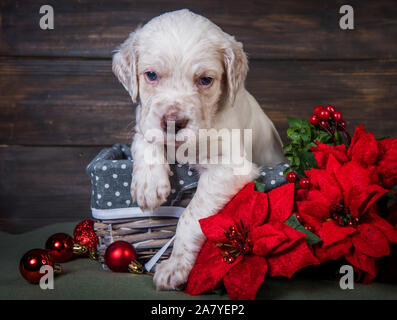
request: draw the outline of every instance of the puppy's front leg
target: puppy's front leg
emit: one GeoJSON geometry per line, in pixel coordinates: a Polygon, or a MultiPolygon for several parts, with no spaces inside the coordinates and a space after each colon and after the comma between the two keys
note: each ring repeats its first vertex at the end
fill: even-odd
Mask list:
{"type": "Polygon", "coordinates": [[[199,252],[205,240],[198,221],[214,214],[224,207],[227,202],[240,190],[249,182],[255,179],[258,171],[256,166],[253,165],[250,173],[246,175],[235,175],[233,168],[216,165],[202,172],[200,178],[196,193],[179,220],[173,250],[170,258],[157,266],[155,271],[154,280],[157,290],[181,289],[187,281],[190,272],[194,265],[199,252]]]}
{"type": "Polygon", "coordinates": [[[166,200],[170,192],[171,188],[169,178],[170,166],[165,160],[164,150],[159,144],[147,142],[141,133],[136,133],[131,147],[132,155],[134,160],[133,165],[133,175],[131,185],[131,195],[133,200],[136,201],[139,206],[142,210],[147,209],[153,210],[166,200]]]}

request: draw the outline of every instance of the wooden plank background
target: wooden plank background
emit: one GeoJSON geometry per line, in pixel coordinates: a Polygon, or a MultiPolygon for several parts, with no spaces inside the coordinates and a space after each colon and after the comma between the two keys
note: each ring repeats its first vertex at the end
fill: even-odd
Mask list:
{"type": "Polygon", "coordinates": [[[163,12],[186,7],[209,18],[243,42],[250,59],[247,87],[277,126],[285,142],[286,116],[309,116],[314,104],[334,104],[342,110],[352,131],[355,125],[363,123],[378,136],[397,136],[397,1],[390,0],[368,1],[348,1],[355,8],[355,30],[344,31],[339,28],[339,8],[347,1],[291,0],[279,1],[225,1],[203,0],[199,1],[123,0],[102,1],[98,0],[48,0],[55,10],[55,29],[43,31],[39,27],[39,9],[42,3],[32,0],[14,1],[0,0],[1,17],[0,58],[0,229],[12,232],[20,232],[58,221],[78,220],[89,216],[90,183],[84,168],[101,148],[117,143],[128,143],[131,139],[134,117],[134,108],[127,94],[111,72],[111,52],[138,25],[163,12]]]}

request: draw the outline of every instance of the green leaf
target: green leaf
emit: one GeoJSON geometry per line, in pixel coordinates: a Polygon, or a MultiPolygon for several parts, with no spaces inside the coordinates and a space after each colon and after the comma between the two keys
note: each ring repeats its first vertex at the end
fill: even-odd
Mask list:
{"type": "Polygon", "coordinates": [[[342,144],[343,142],[341,135],[339,131],[336,131],[335,136],[337,146],[338,145],[342,144]]]}
{"type": "Polygon", "coordinates": [[[265,190],[265,184],[261,182],[257,181],[255,181],[255,190],[259,192],[264,192],[265,190]]]}
{"type": "Polygon", "coordinates": [[[298,156],[296,156],[292,158],[292,162],[294,165],[293,167],[299,168],[300,166],[300,160],[298,156]]]}
{"type": "Polygon", "coordinates": [[[294,214],[285,222],[287,225],[297,230],[298,231],[303,233],[306,234],[305,240],[308,245],[311,246],[323,240],[315,234],[309,231],[304,227],[302,226],[296,217],[296,215],[294,214]]]}
{"type": "Polygon", "coordinates": [[[312,140],[312,136],[310,131],[304,131],[303,133],[302,131],[301,138],[302,142],[303,140],[304,145],[305,145],[309,144],[312,140]]]}
{"type": "Polygon", "coordinates": [[[300,128],[302,124],[302,120],[298,118],[288,117],[287,118],[288,122],[290,127],[295,127],[300,128]]]}
{"type": "Polygon", "coordinates": [[[284,153],[287,159],[289,160],[291,168],[295,170],[300,176],[305,176],[304,171],[314,168],[318,168],[318,167],[313,154],[310,149],[311,146],[316,146],[316,140],[322,143],[328,144],[333,142],[332,137],[326,132],[310,124],[310,122],[306,119],[301,119],[288,117],[289,127],[287,130],[287,134],[290,140],[290,143],[284,146],[284,153]]]}
{"type": "Polygon", "coordinates": [[[301,165],[300,163],[301,170],[306,171],[304,170],[309,170],[313,168],[318,168],[317,163],[315,159],[314,155],[311,151],[308,151],[301,153],[300,156],[299,155],[301,165]]]}
{"type": "Polygon", "coordinates": [[[287,130],[287,134],[290,139],[295,143],[296,143],[300,144],[302,139],[302,137],[299,133],[294,130],[290,130],[292,129],[290,128],[288,129],[287,130]]]}
{"type": "Polygon", "coordinates": [[[389,136],[383,136],[385,137],[377,138],[376,141],[381,141],[385,139],[390,138],[389,136]]]}
{"type": "Polygon", "coordinates": [[[292,144],[287,144],[286,146],[285,144],[283,148],[285,153],[289,153],[293,151],[293,149],[292,144]]]}
{"type": "Polygon", "coordinates": [[[315,138],[312,140],[315,142],[317,140],[322,143],[326,144],[332,142],[332,137],[326,132],[321,130],[317,130],[316,135],[315,133],[315,138]]]}

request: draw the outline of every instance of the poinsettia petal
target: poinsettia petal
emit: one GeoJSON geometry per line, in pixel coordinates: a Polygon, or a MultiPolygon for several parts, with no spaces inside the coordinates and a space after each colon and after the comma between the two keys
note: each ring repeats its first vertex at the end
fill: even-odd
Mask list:
{"type": "Polygon", "coordinates": [[[390,251],[389,243],[387,239],[381,231],[369,224],[361,224],[357,227],[358,233],[352,237],[352,241],[355,248],[359,251],[368,256],[376,258],[389,255],[390,251]]]}
{"type": "Polygon", "coordinates": [[[223,281],[227,292],[231,300],[253,300],[260,286],[264,281],[267,270],[267,262],[265,258],[261,256],[250,255],[245,257],[243,261],[232,268],[226,276],[225,276],[223,281]]]}
{"type": "Polygon", "coordinates": [[[355,268],[361,271],[368,273],[367,282],[368,282],[376,277],[375,259],[364,254],[353,248],[353,249],[344,255],[347,261],[349,261],[353,266],[355,268]]]}
{"type": "Polygon", "coordinates": [[[373,209],[364,217],[363,222],[364,223],[368,223],[382,232],[388,240],[388,241],[393,243],[397,242],[397,230],[387,221],[378,215],[378,214],[374,213],[375,209],[373,209]]]}
{"type": "Polygon", "coordinates": [[[278,246],[282,243],[288,239],[288,237],[282,230],[279,225],[273,225],[268,223],[254,229],[251,233],[251,239],[253,243],[253,253],[257,255],[265,255],[271,251],[274,248],[278,246]]]}
{"type": "Polygon", "coordinates": [[[312,265],[318,264],[318,260],[314,257],[312,252],[307,245],[304,239],[301,239],[292,246],[287,249],[276,254],[271,256],[267,257],[268,265],[268,272],[270,276],[283,276],[289,278],[297,271],[307,266],[312,265]]]}
{"type": "Polygon", "coordinates": [[[268,254],[273,255],[274,255],[285,250],[286,250],[292,246],[298,241],[305,238],[306,236],[307,235],[295,229],[284,223],[277,223],[280,230],[282,230],[287,237],[287,240],[281,243],[276,247],[268,254]]]}
{"type": "Polygon", "coordinates": [[[210,241],[206,241],[201,250],[195,265],[191,271],[188,280],[187,287],[185,292],[192,295],[196,295],[214,289],[217,285],[229,271],[232,268],[241,262],[242,256],[238,257],[233,263],[225,263],[222,259],[222,251],[218,248],[210,241]]]}
{"type": "Polygon", "coordinates": [[[297,189],[295,192],[295,201],[307,200],[308,193],[309,189],[304,189],[300,188],[302,189],[297,189]]]}
{"type": "Polygon", "coordinates": [[[378,142],[380,153],[378,158],[377,167],[380,179],[383,187],[390,189],[394,187],[397,183],[397,139],[386,138],[378,142]]]}
{"type": "Polygon", "coordinates": [[[331,146],[318,142],[316,147],[312,147],[310,148],[313,153],[317,163],[318,167],[322,169],[325,169],[328,161],[329,156],[332,155],[339,163],[343,163],[347,161],[348,161],[346,145],[331,146]]]}
{"type": "Polygon", "coordinates": [[[348,150],[348,155],[351,160],[355,160],[359,161],[362,165],[366,166],[371,165],[375,163],[377,159],[379,151],[378,144],[372,132],[366,133],[363,125],[356,128],[355,132],[348,150]]]}
{"type": "Polygon", "coordinates": [[[359,162],[355,161],[349,161],[340,167],[340,169],[336,171],[335,177],[338,182],[343,190],[343,192],[347,192],[350,186],[361,185],[367,186],[373,184],[372,178],[376,178],[375,177],[369,169],[361,166],[359,162]]]}
{"type": "MultiPolygon", "coordinates": [[[[319,190],[315,188],[311,188],[309,189],[308,189],[305,200],[314,201],[319,202],[326,207],[330,207],[334,202],[336,200],[330,198],[326,196],[319,190]]],[[[338,194],[338,198],[339,200],[339,196],[338,194]]]]}
{"type": "Polygon", "coordinates": [[[345,239],[328,246],[318,245],[315,246],[315,255],[318,260],[322,263],[326,261],[332,260],[336,260],[350,251],[352,246],[352,241],[350,237],[349,237],[345,239]]]}
{"type": "Polygon", "coordinates": [[[258,192],[254,190],[254,183],[249,183],[231,200],[227,203],[225,207],[216,214],[207,218],[199,220],[201,228],[207,238],[215,242],[226,242],[227,240],[225,233],[229,228],[229,227],[238,225],[242,222],[250,231],[256,226],[262,224],[266,218],[268,213],[268,201],[267,194],[262,192],[258,192]]]}
{"type": "Polygon", "coordinates": [[[350,210],[351,215],[356,217],[365,214],[370,207],[383,195],[388,191],[376,184],[373,184],[372,177],[373,171],[362,167],[355,161],[350,161],[341,167],[338,171],[336,175],[337,180],[343,191],[345,203],[350,210]]]}
{"type": "Polygon", "coordinates": [[[345,240],[346,238],[354,233],[356,233],[356,229],[353,228],[348,226],[341,226],[333,220],[330,220],[323,223],[318,231],[317,235],[322,239],[324,248],[337,242],[345,240]]]}
{"type": "Polygon", "coordinates": [[[319,201],[297,201],[296,204],[297,212],[301,215],[303,214],[312,216],[313,217],[317,218],[321,221],[325,221],[326,219],[330,217],[330,211],[328,206],[327,206],[323,203],[319,201]]]}
{"type": "Polygon", "coordinates": [[[203,232],[206,238],[216,243],[224,243],[228,241],[224,231],[229,229],[229,227],[235,225],[235,221],[231,217],[227,215],[218,214],[199,220],[200,225],[203,232]]]}
{"type": "Polygon", "coordinates": [[[247,227],[251,230],[258,226],[262,225],[268,217],[268,210],[269,204],[268,195],[263,192],[259,192],[255,190],[255,183],[250,183],[246,187],[248,194],[245,201],[250,201],[253,203],[252,208],[252,213],[247,215],[246,208],[244,211],[245,205],[243,206],[243,210],[240,211],[240,219],[244,224],[247,227]]]}
{"type": "Polygon", "coordinates": [[[306,226],[310,226],[313,230],[312,232],[316,234],[317,234],[319,229],[320,229],[323,222],[324,222],[324,218],[321,218],[315,217],[311,215],[303,213],[299,213],[300,217],[300,219],[299,221],[301,225],[306,226]]]}
{"type": "Polygon", "coordinates": [[[225,215],[233,218],[234,221],[238,223],[242,221],[244,225],[250,229],[256,226],[263,224],[268,214],[268,198],[266,193],[255,191],[255,183],[248,183],[243,189],[238,192],[235,196],[218,214],[225,215]]]}
{"type": "Polygon", "coordinates": [[[277,221],[280,222],[285,222],[291,215],[294,203],[294,195],[295,187],[293,183],[289,183],[279,187],[272,190],[268,193],[269,208],[269,212],[267,222],[273,222],[277,221]]]}
{"type": "Polygon", "coordinates": [[[333,173],[331,174],[334,175],[337,171],[342,165],[342,163],[341,163],[331,154],[328,159],[326,167],[327,172],[333,173]]]}
{"type": "Polygon", "coordinates": [[[377,185],[370,185],[365,189],[360,186],[353,186],[345,196],[345,202],[349,209],[352,216],[357,217],[364,215],[374,204],[374,203],[388,191],[377,185]]]}
{"type": "Polygon", "coordinates": [[[310,180],[310,190],[316,190],[320,191],[324,198],[328,200],[327,203],[335,203],[339,201],[342,197],[342,193],[337,181],[333,172],[329,172],[325,170],[313,169],[305,172],[310,180]]]}

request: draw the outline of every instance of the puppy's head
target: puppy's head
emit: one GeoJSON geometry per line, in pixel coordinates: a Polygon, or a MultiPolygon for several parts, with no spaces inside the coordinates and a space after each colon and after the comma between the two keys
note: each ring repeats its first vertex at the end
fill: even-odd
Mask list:
{"type": "Polygon", "coordinates": [[[241,44],[210,21],[185,9],[164,14],[153,19],[130,35],[113,56],[113,71],[130,95],[133,102],[139,102],[139,107],[137,113],[137,124],[142,133],[150,129],[156,129],[167,131],[167,121],[174,121],[175,125],[176,137],[184,135],[184,130],[188,129],[196,133],[198,129],[211,127],[213,118],[217,111],[225,104],[232,105],[237,92],[243,85],[248,69],[247,59],[241,44]]]}

